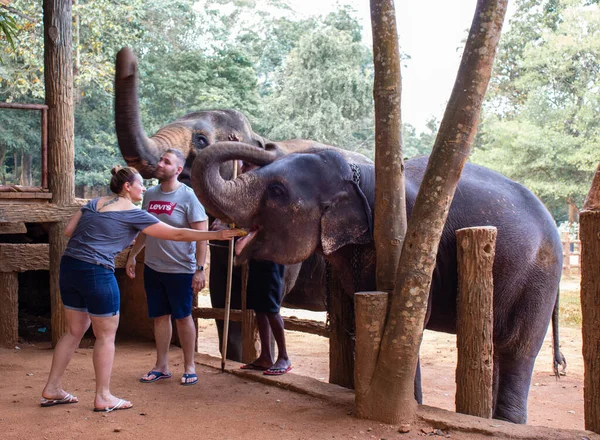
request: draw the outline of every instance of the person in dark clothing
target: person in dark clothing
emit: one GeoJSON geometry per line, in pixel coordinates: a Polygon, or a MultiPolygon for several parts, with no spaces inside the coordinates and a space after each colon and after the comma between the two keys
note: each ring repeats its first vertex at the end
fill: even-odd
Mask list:
{"type": "MultiPolygon", "coordinates": [[[[248,307],[255,310],[261,346],[261,354],[256,360],[241,367],[243,369],[263,370],[265,375],[281,375],[287,373],[293,368],[287,352],[283,320],[280,313],[284,290],[284,276],[285,266],[270,261],[260,260],[250,260],[249,265],[249,272],[247,289],[248,307]],[[271,351],[271,331],[277,345],[278,355],[274,363],[271,351]]],[[[240,173],[248,172],[258,167],[251,163],[243,162],[240,173]]]]}
{"type": "Polygon", "coordinates": [[[240,368],[244,369],[264,370],[265,375],[278,375],[285,374],[293,368],[287,353],[284,330],[284,324],[280,312],[283,295],[285,266],[273,262],[261,260],[250,260],[249,265],[249,273],[247,289],[248,307],[255,310],[261,345],[261,354],[256,360],[240,368]],[[278,349],[278,356],[274,363],[271,353],[271,331],[278,349]]]}

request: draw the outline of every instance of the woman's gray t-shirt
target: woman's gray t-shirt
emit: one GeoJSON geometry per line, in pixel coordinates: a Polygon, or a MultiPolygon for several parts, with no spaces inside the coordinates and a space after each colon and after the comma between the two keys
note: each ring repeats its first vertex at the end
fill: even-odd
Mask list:
{"type": "Polygon", "coordinates": [[[147,227],[160,221],[147,212],[138,208],[122,211],[112,211],[100,212],[96,209],[99,198],[92,200],[81,208],[82,215],[69,241],[64,254],[70,257],[109,268],[114,270],[114,260],[117,254],[130,245],[138,233],[147,227]]]}

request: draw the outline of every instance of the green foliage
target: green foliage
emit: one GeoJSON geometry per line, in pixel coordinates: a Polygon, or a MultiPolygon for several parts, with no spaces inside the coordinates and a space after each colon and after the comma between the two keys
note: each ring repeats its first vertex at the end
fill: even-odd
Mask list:
{"type": "Polygon", "coordinates": [[[329,25],[322,25],[300,38],[297,47],[290,52],[284,67],[278,75],[276,87],[273,94],[265,99],[265,117],[263,121],[265,132],[270,139],[305,138],[339,146],[372,155],[374,139],[373,132],[372,71],[369,52],[364,45],[354,41],[352,33],[329,25]]]}
{"type": "Polygon", "coordinates": [[[477,144],[478,148],[471,160],[497,170],[532,189],[550,209],[557,221],[566,219],[568,199],[581,207],[599,159],[595,153],[600,139],[600,124],[596,115],[600,100],[598,93],[600,85],[600,11],[597,3],[579,0],[520,0],[518,12],[510,22],[510,29],[502,38],[495,69],[496,73],[491,83],[477,144]]]}
{"type": "MultiPolygon", "coordinates": [[[[0,10],[0,41],[6,41],[14,52],[15,48],[15,39],[17,35],[18,31],[18,27],[16,19],[10,15],[8,11],[4,11],[0,10]]],[[[0,56],[0,62],[2,59],[0,56]]]]}
{"type": "MultiPolygon", "coordinates": [[[[324,17],[311,17],[300,20],[293,16],[285,0],[133,0],[126,2],[114,0],[73,0],[75,135],[75,169],[77,185],[103,185],[107,183],[111,167],[122,162],[114,132],[113,109],[113,83],[115,55],[122,46],[132,47],[139,60],[141,118],[149,134],[170,122],[191,112],[205,109],[234,108],[248,114],[256,132],[275,140],[302,137],[348,148],[372,156],[374,142],[371,50],[362,43],[360,26],[352,9],[343,7],[324,17]]],[[[20,42],[13,48],[0,45],[2,55],[10,55],[0,67],[0,99],[8,102],[41,103],[44,99],[43,56],[43,25],[41,2],[15,0],[11,5],[35,21],[16,19],[20,42]]],[[[39,160],[39,114],[32,113],[37,125],[26,119],[25,112],[0,110],[0,126],[11,128],[0,132],[0,151],[6,151],[8,165],[10,153],[33,152],[35,166],[39,160]]],[[[404,126],[405,154],[410,157],[430,152],[437,127],[433,120],[425,133],[418,133],[411,126],[404,126]]]]}

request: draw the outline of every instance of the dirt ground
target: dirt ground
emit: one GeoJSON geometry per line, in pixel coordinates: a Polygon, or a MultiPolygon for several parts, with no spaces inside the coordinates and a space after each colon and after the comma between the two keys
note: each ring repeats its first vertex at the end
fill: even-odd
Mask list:
{"type": "MultiPolygon", "coordinates": [[[[50,366],[52,352],[48,343],[20,344],[18,349],[0,349],[0,439],[117,439],[160,438],[245,439],[415,439],[424,437],[470,439],[489,439],[490,432],[468,433],[455,430],[449,425],[421,420],[406,434],[398,433],[397,427],[353,418],[351,400],[333,401],[312,397],[254,381],[242,376],[222,373],[217,369],[198,364],[199,384],[191,387],[179,386],[182,358],[179,348],[171,348],[174,378],[151,384],[141,384],[137,379],[153,365],[154,353],[152,344],[120,341],[117,346],[112,383],[113,394],[134,402],[134,409],[106,414],[93,412],[94,379],[91,348],[78,348],[64,378],[64,388],[80,398],[79,404],[39,408],[39,397],[50,366]]],[[[580,330],[571,328],[561,328],[561,347],[568,361],[568,374],[557,381],[552,374],[551,334],[549,332],[537,361],[529,399],[529,425],[578,430],[583,430],[583,373],[580,330]]],[[[456,353],[454,336],[426,331],[422,350],[424,404],[450,410],[454,410],[454,376],[456,353]]],[[[328,374],[328,340],[317,336],[288,332],[288,349],[294,365],[293,374],[284,376],[284,387],[301,379],[297,376],[307,376],[326,383],[328,374]]],[[[541,428],[505,427],[500,421],[483,421],[484,426],[502,430],[498,436],[506,438],[600,438],[574,431],[560,433],[541,428]]],[[[199,352],[214,355],[219,352],[216,332],[212,321],[200,321],[199,352]]],[[[322,314],[286,310],[285,314],[320,319],[322,314]]],[[[204,364],[208,356],[198,355],[198,359],[204,364]]],[[[227,363],[233,370],[239,367],[233,363],[227,363]]],[[[326,389],[340,388],[322,384],[326,389]]]]}

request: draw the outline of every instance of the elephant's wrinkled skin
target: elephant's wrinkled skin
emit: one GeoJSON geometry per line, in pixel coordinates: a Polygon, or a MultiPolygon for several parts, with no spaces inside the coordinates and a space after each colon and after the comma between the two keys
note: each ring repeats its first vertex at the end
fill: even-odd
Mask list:
{"type": "MultiPolygon", "coordinates": [[[[252,230],[237,258],[242,261],[248,258],[268,259],[283,264],[297,263],[318,250],[341,275],[344,289],[347,293],[375,290],[375,257],[371,227],[374,198],[374,169],[372,165],[359,165],[360,179],[358,184],[348,163],[333,151],[320,151],[286,155],[274,161],[274,155],[238,144],[228,142],[205,149],[196,159],[192,168],[192,184],[202,202],[238,225],[252,230]],[[228,182],[219,179],[216,172],[220,163],[234,158],[256,163],[262,167],[228,182]],[[361,263],[352,267],[352,257],[359,251],[361,263]],[[231,200],[245,200],[243,208],[231,200]]],[[[467,163],[460,179],[442,236],[432,283],[426,328],[439,331],[455,332],[456,320],[457,272],[455,231],[460,228],[491,225],[498,229],[494,269],[494,417],[518,423],[526,422],[527,399],[534,363],[556,304],[562,265],[561,243],[553,219],[539,200],[524,187],[490,170],[467,163]]],[[[405,165],[407,210],[409,217],[429,158],[423,157],[407,161],[405,165]]]]}
{"type": "MultiPolygon", "coordinates": [[[[139,170],[143,177],[151,178],[162,153],[169,148],[180,149],[186,158],[186,163],[179,180],[189,184],[189,173],[191,165],[198,152],[207,146],[219,141],[237,140],[259,148],[266,148],[279,156],[313,147],[334,148],[305,140],[291,140],[273,143],[254,133],[246,117],[240,112],[233,110],[202,111],[189,114],[161,128],[157,133],[150,137],[145,134],[140,117],[137,89],[137,62],[132,50],[124,48],[117,54],[115,78],[115,123],[120,150],[127,163],[139,170]]],[[[314,255],[303,263],[286,267],[284,306],[314,310],[325,310],[325,264],[322,256],[314,255]]],[[[224,308],[228,254],[226,242],[211,242],[211,267],[209,284],[212,306],[219,308],[224,308]]],[[[229,329],[227,358],[241,362],[241,324],[232,322],[229,329]]],[[[231,308],[240,309],[241,274],[239,267],[233,270],[231,308]]],[[[370,163],[367,158],[357,153],[343,152],[349,160],[360,163],[370,163]]],[[[221,175],[229,179],[232,174],[231,166],[222,166],[221,175]]],[[[222,321],[217,321],[220,339],[222,334],[222,321]]],[[[209,214],[216,214],[208,209],[209,214]]]]}

